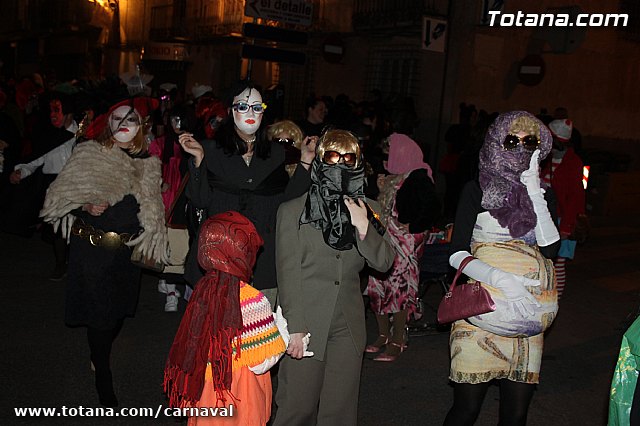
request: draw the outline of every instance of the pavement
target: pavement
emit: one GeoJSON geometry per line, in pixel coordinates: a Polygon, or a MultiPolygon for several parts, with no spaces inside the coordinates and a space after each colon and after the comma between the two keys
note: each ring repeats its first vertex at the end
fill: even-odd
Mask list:
{"type": "MultiPolygon", "coordinates": [[[[54,267],[52,249],[36,235],[26,238],[0,233],[0,315],[2,319],[0,335],[0,425],[184,425],[187,419],[170,417],[92,417],[86,416],[98,407],[84,328],[67,328],[63,321],[65,281],[53,282],[46,279],[54,267]],[[75,417],[17,417],[13,409],[21,407],[51,407],[61,412],[63,406],[75,417]]],[[[625,218],[592,218],[593,228],[589,240],[578,247],[576,259],[568,264],[568,280],[556,322],[547,334],[541,376],[529,413],[528,425],[606,425],[609,388],[622,334],[638,313],[640,305],[640,264],[639,257],[640,225],[635,217],[625,218]]],[[[427,328],[424,332],[411,332],[408,349],[393,363],[380,363],[364,358],[359,403],[359,425],[441,425],[452,402],[453,392],[448,380],[448,332],[427,328]]],[[[164,313],[165,295],[157,292],[157,278],[144,274],[136,318],[126,320],[122,331],[115,343],[112,356],[115,390],[123,408],[166,408],[167,401],[162,392],[162,373],[167,354],[186,304],[182,299],[177,313],[164,313]]],[[[495,425],[498,420],[498,387],[491,386],[476,426],[495,425]]],[[[441,290],[434,285],[426,294],[427,307],[424,322],[433,321],[441,290]]],[[[373,314],[368,313],[367,325],[370,341],[377,335],[373,314]]]]}

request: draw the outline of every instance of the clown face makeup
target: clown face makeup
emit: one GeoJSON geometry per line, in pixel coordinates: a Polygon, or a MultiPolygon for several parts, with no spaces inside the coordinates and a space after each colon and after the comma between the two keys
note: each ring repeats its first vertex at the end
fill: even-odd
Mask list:
{"type": "Polygon", "coordinates": [[[140,118],[137,112],[129,106],[121,106],[116,108],[109,117],[109,126],[114,139],[121,143],[128,143],[132,141],[137,134],[141,127],[140,118]]]}
{"type": "Polygon", "coordinates": [[[63,111],[61,101],[54,99],[49,103],[50,107],[50,121],[52,125],[58,128],[62,128],[64,125],[65,117],[63,111]]]}
{"type": "Polygon", "coordinates": [[[241,132],[247,135],[252,135],[256,133],[260,126],[262,119],[264,110],[264,106],[260,92],[255,89],[248,88],[233,99],[232,113],[235,125],[241,132]]]}

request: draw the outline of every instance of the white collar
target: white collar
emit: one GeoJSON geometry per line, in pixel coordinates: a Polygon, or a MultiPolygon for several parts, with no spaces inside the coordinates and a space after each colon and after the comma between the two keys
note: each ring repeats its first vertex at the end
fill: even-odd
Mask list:
{"type": "Polygon", "coordinates": [[[71,124],[67,127],[66,126],[66,130],[74,134],[77,132],[79,127],[75,120],[72,120],[71,124]]]}

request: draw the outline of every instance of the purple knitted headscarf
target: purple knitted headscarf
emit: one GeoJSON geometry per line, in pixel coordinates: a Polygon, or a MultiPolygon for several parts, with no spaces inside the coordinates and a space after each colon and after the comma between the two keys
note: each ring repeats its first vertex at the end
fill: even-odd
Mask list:
{"type": "Polygon", "coordinates": [[[504,138],[513,130],[513,124],[517,119],[526,117],[532,131],[539,132],[540,140],[540,162],[548,155],[552,146],[552,137],[547,127],[533,115],[524,111],[513,111],[499,115],[489,129],[480,152],[479,168],[480,172],[479,180],[483,195],[481,204],[499,223],[503,227],[508,229],[511,236],[515,238],[521,237],[535,227],[536,217],[532,204],[525,187],[520,181],[520,174],[528,169],[532,153],[520,145],[515,149],[510,151],[503,148],[504,138]]]}

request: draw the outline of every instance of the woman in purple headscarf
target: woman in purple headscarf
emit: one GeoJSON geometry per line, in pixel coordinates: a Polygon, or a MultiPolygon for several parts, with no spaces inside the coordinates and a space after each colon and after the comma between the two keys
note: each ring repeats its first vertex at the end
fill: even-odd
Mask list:
{"type": "Polygon", "coordinates": [[[543,331],[552,323],[557,311],[557,296],[552,261],[559,247],[559,235],[550,212],[555,212],[555,200],[552,193],[541,189],[538,164],[551,150],[552,138],[548,129],[529,112],[515,111],[500,115],[489,129],[480,153],[479,182],[469,182],[462,191],[456,216],[451,248],[450,265],[458,269],[465,258],[474,257],[462,271],[473,281],[477,281],[489,291],[497,306],[496,312],[456,321],[452,326],[450,340],[451,365],[450,378],[454,383],[454,403],[445,420],[445,425],[471,425],[475,422],[490,382],[497,380],[500,386],[500,424],[525,425],[529,404],[539,377],[543,343],[543,331]]]}
{"type": "Polygon", "coordinates": [[[376,316],[379,334],[375,342],[364,349],[368,353],[378,353],[384,346],[386,350],[375,357],[374,361],[394,361],[404,348],[404,334],[406,321],[411,314],[415,312],[419,277],[419,263],[426,234],[433,224],[440,212],[440,203],[435,191],[430,166],[423,161],[423,154],[419,146],[408,136],[395,132],[389,136],[388,160],[384,166],[390,174],[379,178],[378,183],[380,194],[378,198],[382,208],[381,220],[387,227],[391,243],[396,253],[393,267],[386,273],[371,272],[366,293],[370,298],[370,305],[376,316]],[[393,315],[393,334],[392,334],[389,314],[393,315]]]}

